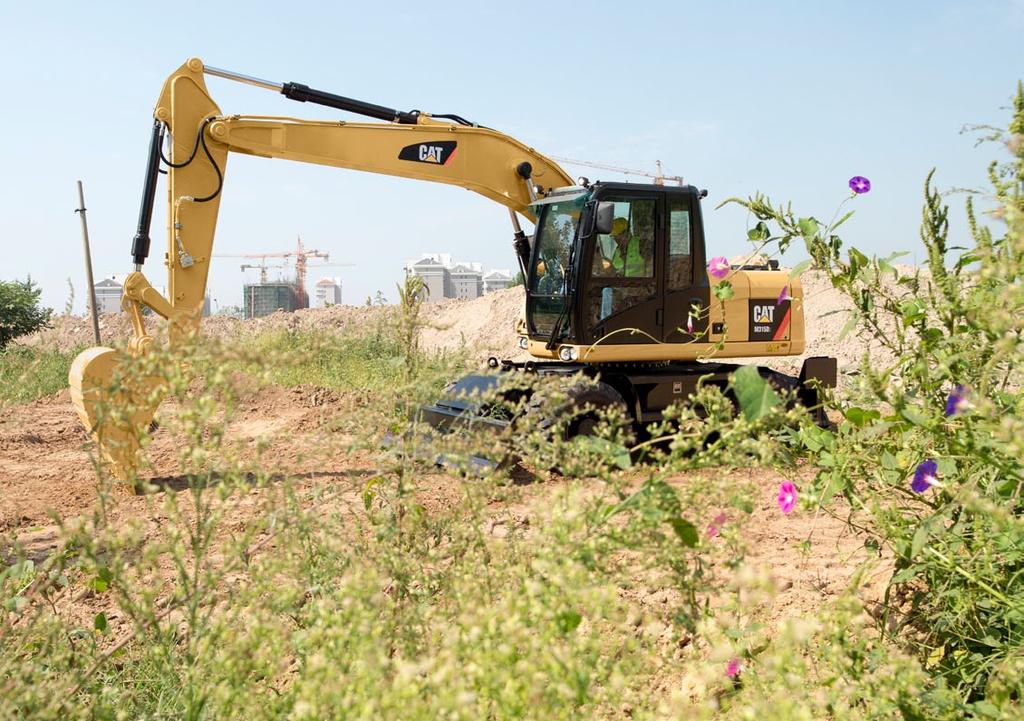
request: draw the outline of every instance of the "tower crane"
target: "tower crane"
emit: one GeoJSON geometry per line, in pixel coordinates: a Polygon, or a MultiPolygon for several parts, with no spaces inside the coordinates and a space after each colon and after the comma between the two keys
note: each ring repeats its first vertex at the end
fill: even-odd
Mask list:
{"type": "Polygon", "coordinates": [[[661,160],[656,160],[656,173],[651,173],[644,171],[626,168],[598,162],[579,160],[556,156],[548,156],[554,160],[568,164],[613,171],[628,175],[647,177],[652,178],[655,185],[663,186],[666,180],[671,181],[680,186],[684,185],[684,179],[680,176],[667,176],[663,174],[661,160]]]}
{"type": "Polygon", "coordinates": [[[243,272],[248,269],[254,269],[258,268],[260,271],[260,283],[265,285],[268,281],[267,272],[267,268],[284,268],[288,267],[288,263],[270,264],[260,262],[258,263],[245,263],[241,264],[240,268],[243,272]]]}
{"type": "MultiPolygon", "coordinates": [[[[318,258],[329,261],[329,253],[316,250],[306,250],[300,235],[298,236],[296,250],[291,251],[230,255],[223,255],[219,254],[215,257],[226,257],[250,259],[258,259],[260,262],[250,267],[259,267],[266,264],[266,258],[294,258],[296,271],[295,286],[299,298],[305,298],[305,281],[307,269],[307,259],[312,258],[318,258]]],[[[264,270],[261,274],[261,282],[266,282],[266,275],[264,270]]],[[[267,266],[271,267],[285,267],[283,266],[267,266]]]]}

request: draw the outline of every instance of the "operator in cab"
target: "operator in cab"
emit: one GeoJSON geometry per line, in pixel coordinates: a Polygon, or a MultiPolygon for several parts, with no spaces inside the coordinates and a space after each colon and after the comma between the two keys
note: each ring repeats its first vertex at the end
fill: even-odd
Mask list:
{"type": "Polygon", "coordinates": [[[629,221],[623,217],[616,217],[613,222],[610,237],[614,243],[610,259],[607,255],[607,246],[600,244],[599,249],[603,246],[601,256],[594,265],[599,265],[595,270],[597,275],[625,277],[645,277],[649,275],[640,237],[631,232],[629,221]]]}

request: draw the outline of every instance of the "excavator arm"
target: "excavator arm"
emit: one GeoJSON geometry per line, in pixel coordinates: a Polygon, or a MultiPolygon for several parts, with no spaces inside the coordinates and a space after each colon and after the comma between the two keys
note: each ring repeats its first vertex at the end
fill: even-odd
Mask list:
{"type": "MultiPolygon", "coordinates": [[[[509,208],[517,254],[522,259],[526,252],[526,237],[520,229],[517,214],[533,219],[530,203],[549,189],[573,184],[571,179],[555,162],[505,134],[470,123],[459,116],[433,116],[417,111],[402,112],[292,83],[275,83],[205,66],[193,57],[166,79],[156,105],[138,226],[131,250],[135,269],[125,281],[123,305],[134,326],[128,349],[132,355],[142,354],[151,342],[142,320],[143,305],[169,321],[169,337],[172,344],[198,331],[229,152],[236,152],[462,186],[509,208]],[[365,115],[384,122],[312,121],[286,117],[223,115],[206,88],[206,74],[227,78],[279,92],[289,98],[365,115]],[[149,230],[161,163],[166,165],[168,196],[167,297],[155,289],[141,272],[150,250],[149,230]],[[169,137],[169,157],[163,156],[163,146],[169,137]]],[[[111,395],[112,382],[129,359],[111,348],[89,348],[74,360],[69,376],[73,402],[85,426],[97,439],[103,457],[115,475],[126,479],[136,469],[139,429],[148,426],[161,397],[158,382],[118,383],[117,395],[111,395]],[[130,406],[117,423],[101,419],[107,407],[130,406]]]]}

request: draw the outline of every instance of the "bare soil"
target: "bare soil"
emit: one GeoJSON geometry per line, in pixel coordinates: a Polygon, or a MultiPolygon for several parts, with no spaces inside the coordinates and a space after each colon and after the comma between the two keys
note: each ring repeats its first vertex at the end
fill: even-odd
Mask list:
{"type": "MultiPolygon", "coordinates": [[[[90,453],[90,443],[64,390],[49,397],[0,410],[0,538],[16,538],[37,561],[59,547],[58,521],[90,515],[98,499],[98,479],[90,453]]],[[[294,478],[313,491],[346,482],[356,489],[377,472],[377,450],[357,448],[337,423],[370,401],[363,396],[314,387],[286,388],[259,388],[242,398],[227,427],[226,444],[243,457],[258,459],[262,467],[294,478]],[[331,438],[332,453],[312,452],[327,437],[331,438]]],[[[754,563],[769,571],[779,591],[768,614],[773,621],[810,614],[849,585],[853,571],[867,552],[841,519],[799,512],[783,516],[774,500],[781,477],[772,471],[750,469],[730,472],[737,478],[757,486],[757,505],[742,530],[754,563]],[[813,542],[805,555],[795,551],[806,538],[813,542]]],[[[467,349],[473,357],[517,357],[513,342],[513,324],[522,306],[522,288],[513,288],[470,301],[446,301],[428,305],[420,341],[425,350],[467,349]]],[[[808,346],[806,355],[834,355],[845,369],[856,367],[867,348],[854,336],[839,340],[847,306],[817,273],[806,273],[804,279],[808,346]]],[[[204,333],[225,337],[247,330],[294,328],[335,332],[376,322],[388,308],[341,306],[279,314],[247,322],[219,316],[203,320],[204,333]]],[[[158,524],[162,496],[187,488],[187,481],[178,473],[180,444],[163,427],[154,432],[148,455],[156,490],[144,495],[121,494],[114,513],[123,518],[144,518],[158,524]]],[[[566,480],[558,477],[531,478],[522,487],[514,507],[496,508],[491,531],[499,536],[511,516],[521,523],[549,508],[551,497],[566,480]]],[[[87,318],[63,317],[52,328],[20,340],[27,345],[67,350],[91,344],[91,328],[87,318]]],[[[429,510],[446,508],[458,498],[460,480],[438,471],[425,473],[419,482],[423,505],[429,510]]],[[[648,585],[638,576],[638,590],[629,592],[641,607],[665,603],[671,591],[648,585]]],[[[127,337],[130,330],[123,316],[105,316],[100,325],[105,340],[127,337]]],[[[773,364],[792,373],[801,359],[780,359],[773,364]]],[[[247,501],[251,514],[259,512],[258,490],[247,501]]],[[[870,595],[878,598],[884,573],[871,584],[870,595]]],[[[671,481],[682,487],[696,479],[680,477],[671,481]]],[[[157,416],[175,413],[173,407],[162,407],[157,416]]],[[[797,482],[811,470],[793,472],[797,482]]],[[[95,612],[87,600],[81,614],[95,612]]],[[[712,520],[700,519],[702,528],[712,520]]]]}

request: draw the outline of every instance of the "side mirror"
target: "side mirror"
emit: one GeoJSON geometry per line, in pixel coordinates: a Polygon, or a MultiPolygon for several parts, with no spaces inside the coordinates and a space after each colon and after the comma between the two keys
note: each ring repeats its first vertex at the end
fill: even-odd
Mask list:
{"type": "Polygon", "coordinates": [[[613,202],[598,202],[595,216],[595,229],[598,234],[609,234],[612,232],[615,210],[615,206],[613,202]]]}

